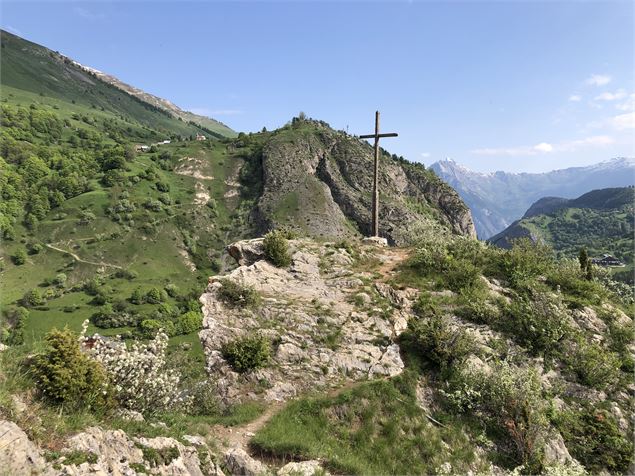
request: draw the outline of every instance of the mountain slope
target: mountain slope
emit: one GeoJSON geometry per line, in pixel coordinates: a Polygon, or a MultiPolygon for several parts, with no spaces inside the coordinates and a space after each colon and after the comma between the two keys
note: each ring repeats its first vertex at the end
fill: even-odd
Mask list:
{"type": "Polygon", "coordinates": [[[635,160],[628,158],[618,158],[587,167],[576,167],[535,174],[498,172],[492,173],[476,173],[450,160],[444,160],[432,164],[431,169],[457,191],[471,210],[479,238],[485,239],[503,230],[515,220],[519,219],[531,204],[544,197],[553,196],[572,198],[595,189],[627,186],[635,184],[635,160]]]}
{"type": "MultiPolygon", "coordinates": [[[[369,234],[371,221],[372,149],[367,143],[341,132],[334,131],[323,122],[295,119],[291,124],[271,134],[262,146],[263,191],[253,216],[262,229],[284,226],[290,227],[313,236],[349,236],[356,233],[369,234]]],[[[387,154],[382,154],[380,168],[380,234],[393,242],[403,244],[413,240],[418,228],[440,224],[456,233],[470,236],[474,235],[474,229],[468,209],[454,191],[430,172],[415,164],[397,160],[387,154]]]]}
{"type": "Polygon", "coordinates": [[[541,199],[530,207],[521,220],[516,221],[509,227],[489,240],[494,245],[510,249],[513,238],[528,237],[535,241],[539,240],[549,244],[563,256],[576,257],[581,247],[587,248],[591,256],[600,256],[605,253],[611,254],[632,265],[634,242],[633,238],[634,226],[634,215],[635,189],[631,187],[595,190],[571,200],[556,198],[541,199]]]}
{"type": "Polygon", "coordinates": [[[177,134],[189,136],[198,132],[206,134],[206,129],[219,136],[234,136],[235,132],[220,123],[209,118],[203,118],[181,110],[167,101],[160,99],[124,84],[115,78],[82,66],[66,56],[2,30],[0,34],[1,44],[0,67],[1,81],[4,97],[12,95],[18,101],[28,101],[42,96],[63,101],[72,109],[83,106],[102,111],[128,121],[133,121],[161,132],[167,136],[177,134]],[[188,121],[198,123],[198,127],[188,121]]]}

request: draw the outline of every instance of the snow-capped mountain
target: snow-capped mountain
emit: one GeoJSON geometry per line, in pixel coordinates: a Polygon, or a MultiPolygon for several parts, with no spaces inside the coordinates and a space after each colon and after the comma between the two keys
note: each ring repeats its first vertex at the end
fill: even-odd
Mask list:
{"type": "Polygon", "coordinates": [[[521,218],[530,205],[539,199],[548,196],[554,196],[566,198],[573,198],[595,189],[635,185],[635,158],[619,157],[588,166],[567,168],[543,173],[515,173],[499,171],[490,173],[475,172],[449,159],[433,163],[430,168],[457,191],[470,208],[479,238],[485,239],[503,230],[515,220],[521,218]]]}

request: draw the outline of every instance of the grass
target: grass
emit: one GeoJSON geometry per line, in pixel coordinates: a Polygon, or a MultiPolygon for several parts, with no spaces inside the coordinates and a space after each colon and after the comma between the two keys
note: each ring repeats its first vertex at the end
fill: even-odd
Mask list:
{"type": "Polygon", "coordinates": [[[454,472],[463,473],[473,464],[477,464],[472,445],[461,423],[457,423],[440,428],[432,425],[416,402],[413,375],[408,373],[392,380],[363,383],[334,397],[302,398],[292,402],[279,413],[273,417],[263,429],[257,433],[252,442],[254,449],[264,455],[276,457],[284,461],[298,458],[323,460],[328,469],[347,474],[433,474],[445,462],[450,462],[454,472]]]}

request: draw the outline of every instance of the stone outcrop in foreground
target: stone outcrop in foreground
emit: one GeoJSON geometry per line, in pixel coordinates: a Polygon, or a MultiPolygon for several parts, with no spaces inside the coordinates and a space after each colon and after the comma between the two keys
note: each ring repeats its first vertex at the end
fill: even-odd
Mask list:
{"type": "Polygon", "coordinates": [[[387,285],[380,283],[372,284],[372,273],[356,271],[356,259],[373,259],[383,262],[393,259],[395,250],[363,245],[359,256],[353,257],[347,249],[306,240],[291,240],[292,264],[288,269],[277,268],[264,259],[261,239],[233,243],[227,250],[240,266],[225,276],[214,276],[202,298],[204,321],[200,336],[207,359],[207,368],[211,381],[216,382],[220,396],[227,402],[248,398],[262,398],[268,401],[282,401],[309,390],[337,387],[347,382],[398,375],[404,367],[395,339],[407,326],[407,309],[400,309],[381,296],[378,290],[387,285]],[[224,357],[222,350],[224,345],[238,338],[256,335],[263,336],[272,343],[272,357],[266,367],[245,373],[237,373],[224,357]],[[220,294],[225,279],[256,290],[261,296],[260,304],[250,309],[224,302],[220,294]]]}

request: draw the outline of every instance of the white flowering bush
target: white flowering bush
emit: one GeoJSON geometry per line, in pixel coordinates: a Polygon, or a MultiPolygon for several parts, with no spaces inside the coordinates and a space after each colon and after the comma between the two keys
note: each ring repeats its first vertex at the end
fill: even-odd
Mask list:
{"type": "Polygon", "coordinates": [[[97,335],[90,338],[85,337],[88,320],[86,320],[82,334],[83,343],[91,343],[92,347],[89,351],[89,355],[101,364],[106,370],[110,378],[110,384],[121,407],[147,414],[171,409],[186,403],[179,389],[180,375],[175,371],[167,368],[165,355],[169,337],[161,331],[157,333],[156,337],[147,344],[134,343],[129,349],[121,339],[106,339],[97,335]]]}

